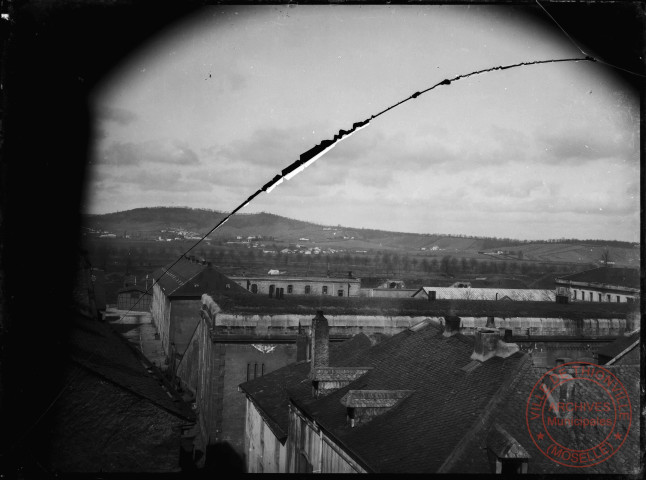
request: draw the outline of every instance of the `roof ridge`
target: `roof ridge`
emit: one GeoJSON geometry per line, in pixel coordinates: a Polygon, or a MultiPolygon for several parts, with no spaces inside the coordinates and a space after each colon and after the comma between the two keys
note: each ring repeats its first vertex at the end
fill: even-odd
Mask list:
{"type": "Polygon", "coordinates": [[[448,473],[464,452],[465,449],[473,438],[489,426],[491,417],[493,416],[497,406],[504,402],[510,391],[514,388],[521,378],[520,372],[528,366],[532,366],[532,360],[530,356],[523,353],[523,357],[517,365],[513,367],[507,378],[492,397],[483,409],[483,413],[475,419],[472,427],[463,436],[439,468],[436,473],[448,473]]]}

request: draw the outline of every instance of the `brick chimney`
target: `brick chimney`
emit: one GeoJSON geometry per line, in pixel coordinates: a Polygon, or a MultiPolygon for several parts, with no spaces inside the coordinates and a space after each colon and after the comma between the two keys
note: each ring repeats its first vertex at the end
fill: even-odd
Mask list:
{"type": "Polygon", "coordinates": [[[461,317],[457,316],[444,316],[445,323],[443,335],[445,337],[449,337],[454,335],[460,332],[461,317]]]}
{"type": "Polygon", "coordinates": [[[316,315],[312,320],[312,344],[311,365],[311,369],[322,367],[327,367],[329,364],[329,327],[327,319],[323,315],[323,311],[317,311],[316,315]]]}
{"type": "Polygon", "coordinates": [[[506,358],[519,351],[518,345],[504,342],[501,338],[501,332],[495,329],[485,328],[478,328],[475,333],[475,340],[474,351],[471,356],[471,359],[485,362],[489,359],[495,356],[506,358]]]}

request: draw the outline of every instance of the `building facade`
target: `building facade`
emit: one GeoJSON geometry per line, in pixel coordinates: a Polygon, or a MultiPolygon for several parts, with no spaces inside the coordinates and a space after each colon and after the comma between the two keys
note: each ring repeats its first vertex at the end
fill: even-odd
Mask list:
{"type": "Polygon", "coordinates": [[[641,288],[639,270],[633,269],[606,266],[557,278],[555,280],[557,292],[568,297],[570,301],[577,302],[618,303],[639,301],[641,288]]]}
{"type": "Polygon", "coordinates": [[[248,294],[245,290],[241,289],[236,283],[212,267],[210,262],[199,261],[192,257],[185,257],[175,264],[164,267],[154,272],[153,276],[154,280],[151,310],[154,324],[158,330],[164,352],[167,356],[168,371],[174,372],[186,350],[191,339],[194,335],[200,319],[201,300],[203,293],[248,294]]]}
{"type": "Polygon", "coordinates": [[[298,295],[314,295],[348,297],[354,297],[359,295],[360,283],[360,279],[352,277],[350,273],[347,278],[341,277],[288,277],[280,275],[256,276],[232,276],[231,279],[251,293],[263,295],[270,297],[298,295]]]}

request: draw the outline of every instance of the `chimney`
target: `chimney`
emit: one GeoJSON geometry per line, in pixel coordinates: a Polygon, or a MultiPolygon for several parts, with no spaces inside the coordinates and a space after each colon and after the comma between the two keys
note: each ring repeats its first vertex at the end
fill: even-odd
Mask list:
{"type": "Polygon", "coordinates": [[[461,318],[458,316],[444,316],[445,323],[443,335],[445,337],[449,337],[454,335],[460,332],[460,328],[461,318]]]}
{"type": "Polygon", "coordinates": [[[316,315],[312,320],[312,344],[311,365],[311,369],[329,366],[329,327],[327,319],[323,315],[323,311],[317,311],[316,315]]]}
{"type": "Polygon", "coordinates": [[[475,333],[475,340],[474,351],[470,359],[484,362],[495,356],[506,358],[519,351],[518,345],[511,343],[506,343],[500,338],[501,334],[498,330],[484,327],[477,329],[475,333]]]}

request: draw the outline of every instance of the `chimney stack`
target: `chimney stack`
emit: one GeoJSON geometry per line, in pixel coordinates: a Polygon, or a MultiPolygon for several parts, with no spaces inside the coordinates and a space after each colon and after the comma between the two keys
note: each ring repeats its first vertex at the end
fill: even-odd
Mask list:
{"type": "Polygon", "coordinates": [[[520,350],[517,344],[504,342],[501,338],[501,332],[495,329],[485,328],[478,328],[475,333],[475,338],[474,351],[470,358],[484,363],[489,359],[495,356],[506,358],[520,350]]]}
{"type": "Polygon", "coordinates": [[[461,318],[458,316],[444,316],[445,323],[443,335],[445,337],[449,337],[454,335],[460,332],[460,328],[461,318]]]}
{"type": "Polygon", "coordinates": [[[327,319],[323,315],[323,311],[317,311],[316,317],[312,318],[312,344],[311,369],[329,366],[329,327],[327,319]]]}

